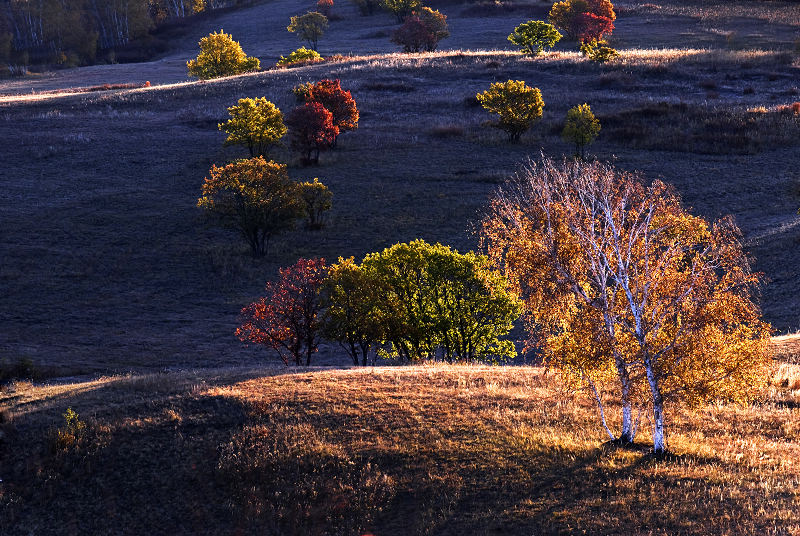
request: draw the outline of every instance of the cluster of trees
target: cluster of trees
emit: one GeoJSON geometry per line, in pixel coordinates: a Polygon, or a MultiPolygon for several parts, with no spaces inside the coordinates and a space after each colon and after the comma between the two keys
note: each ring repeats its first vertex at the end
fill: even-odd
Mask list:
{"type": "Polygon", "coordinates": [[[0,3],[0,64],[4,64],[17,71],[32,63],[46,63],[75,65],[94,63],[101,52],[110,51],[129,45],[134,40],[147,37],[150,31],[164,21],[187,17],[202,11],[221,8],[237,2],[237,0],[5,0],[0,3]]]}
{"type": "Polygon", "coordinates": [[[462,254],[445,246],[417,240],[409,243],[396,244],[382,251],[367,255],[359,265],[350,257],[327,267],[323,259],[300,259],[295,265],[281,270],[278,280],[267,284],[266,295],[242,310],[242,323],[235,333],[243,341],[264,345],[275,352],[285,364],[309,365],[322,339],[339,343],[356,365],[365,365],[377,355],[409,362],[439,358],[448,362],[501,361],[517,355],[513,343],[503,339],[521,314],[521,303],[508,290],[505,278],[491,268],[488,257],[471,252],[462,254]]]}

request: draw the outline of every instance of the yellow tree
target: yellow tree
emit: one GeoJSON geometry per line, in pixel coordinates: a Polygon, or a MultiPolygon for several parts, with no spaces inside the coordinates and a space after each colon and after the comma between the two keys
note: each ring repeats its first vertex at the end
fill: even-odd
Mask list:
{"type": "Polygon", "coordinates": [[[271,145],[276,145],[287,132],[287,128],[284,124],[282,113],[272,102],[268,101],[263,97],[254,99],[250,98],[239,99],[238,104],[227,108],[231,118],[224,123],[218,124],[218,128],[229,135],[224,143],[225,146],[236,145],[242,145],[248,148],[251,156],[265,155],[271,145]]]}
{"type": "Polygon", "coordinates": [[[487,90],[475,96],[484,109],[499,116],[499,121],[495,126],[508,133],[510,141],[518,141],[523,133],[527,131],[533,124],[542,117],[544,104],[539,88],[530,88],[524,81],[509,80],[505,82],[492,83],[487,90]]]}
{"type": "Polygon", "coordinates": [[[261,67],[258,58],[246,56],[239,43],[233,40],[232,36],[221,31],[214,32],[202,38],[199,43],[201,51],[196,59],[187,62],[189,75],[202,79],[208,79],[239,74],[251,71],[256,71],[261,67]]]}
{"type": "Polygon", "coordinates": [[[760,279],[751,271],[732,220],[724,219],[711,225],[703,219],[686,212],[673,188],[657,180],[647,187],[640,178],[599,162],[565,161],[559,163],[545,158],[539,163],[532,163],[499,191],[483,224],[484,239],[491,258],[503,270],[525,303],[532,344],[541,348],[548,364],[559,369],[571,384],[586,387],[598,403],[602,423],[611,438],[630,443],[637,433],[631,410],[637,403],[647,404],[652,410],[654,452],[666,450],[664,404],[671,401],[695,405],[716,398],[744,400],[753,395],[764,376],[769,326],[763,322],[752,295],[760,279]],[[622,428],[618,439],[606,422],[602,399],[603,385],[614,380],[622,403],[622,428]]]}

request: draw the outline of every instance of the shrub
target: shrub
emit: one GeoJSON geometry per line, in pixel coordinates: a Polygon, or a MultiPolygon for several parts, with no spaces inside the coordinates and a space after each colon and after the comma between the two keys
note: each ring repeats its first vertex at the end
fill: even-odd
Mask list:
{"type": "Polygon", "coordinates": [[[320,151],[329,149],[338,134],[338,129],[333,123],[333,115],[324,106],[317,102],[310,102],[294,108],[287,117],[286,122],[288,127],[291,147],[301,153],[303,164],[318,163],[320,151]]]}
{"type": "Polygon", "coordinates": [[[402,26],[393,32],[391,41],[403,47],[404,52],[412,53],[435,50],[440,40],[449,36],[445,15],[424,6],[418,11],[413,12],[410,16],[406,17],[402,26]]]}
{"type": "Polygon", "coordinates": [[[420,0],[383,0],[382,4],[385,9],[395,15],[399,23],[402,22],[416,10],[420,8],[421,6],[420,0]]]}
{"type": "Polygon", "coordinates": [[[320,294],[326,272],[325,259],[300,259],[291,267],[280,269],[278,281],[267,283],[265,296],[241,310],[242,323],[235,333],[241,341],[263,345],[275,351],[286,366],[291,360],[296,365],[302,365],[304,357],[306,366],[310,365],[312,355],[317,352],[321,334],[319,315],[322,304],[320,294]]]}
{"type": "Polygon", "coordinates": [[[561,135],[564,140],[575,144],[576,150],[576,156],[584,157],[584,153],[585,147],[595,139],[601,130],[601,126],[599,121],[592,112],[589,105],[585,103],[570,109],[567,114],[564,128],[561,135]]]}
{"type": "Polygon", "coordinates": [[[201,51],[197,58],[186,63],[190,75],[202,79],[209,79],[234,75],[257,70],[261,67],[258,58],[246,56],[238,42],[232,40],[232,36],[221,31],[212,33],[200,40],[199,44],[201,51]]]}
{"type": "Polygon", "coordinates": [[[487,257],[470,252],[463,254],[440,244],[430,245],[421,239],[409,243],[397,244],[379,253],[366,255],[361,267],[375,288],[369,300],[377,300],[375,316],[381,320],[382,343],[387,347],[381,352],[387,356],[412,361],[440,357],[449,362],[482,360],[489,361],[503,360],[516,355],[514,344],[500,338],[508,333],[520,313],[520,303],[507,292],[505,279],[489,269],[487,257]]]}
{"type": "Polygon", "coordinates": [[[202,187],[202,196],[198,201],[198,206],[217,218],[224,226],[239,231],[247,241],[254,257],[262,257],[266,252],[269,240],[276,234],[293,226],[296,219],[302,216],[303,207],[299,199],[296,185],[289,178],[285,165],[266,160],[261,156],[234,162],[222,167],[214,166],[209,170],[210,178],[206,178],[202,187]]]}
{"type": "Polygon", "coordinates": [[[53,454],[70,449],[78,445],[84,437],[86,430],[86,423],[80,420],[78,414],[69,406],[63,415],[64,423],[61,427],[51,431],[50,438],[50,450],[53,454]]]}
{"type": "Polygon", "coordinates": [[[507,132],[511,141],[518,141],[523,133],[527,131],[542,115],[544,105],[539,88],[528,87],[524,81],[516,81],[510,80],[506,82],[493,83],[488,90],[478,94],[476,97],[482,106],[488,111],[499,115],[499,121],[495,126],[507,132]]]}
{"type": "Polygon", "coordinates": [[[280,140],[286,133],[287,129],[283,122],[283,116],[278,108],[264,97],[254,99],[250,98],[240,99],[237,105],[228,108],[231,119],[218,125],[219,129],[227,133],[229,137],[224,141],[224,146],[237,145],[242,145],[248,148],[250,156],[265,155],[270,146],[278,144],[280,140]]]}
{"type": "Polygon", "coordinates": [[[549,13],[550,23],[563,32],[570,38],[582,41],[589,39],[600,39],[602,35],[611,33],[613,29],[613,22],[616,18],[612,3],[608,0],[562,0],[554,4],[549,13]],[[598,30],[607,30],[598,35],[598,30]]]}
{"type": "Polygon", "coordinates": [[[553,26],[542,21],[535,21],[531,20],[516,27],[513,33],[508,36],[508,40],[514,44],[520,47],[522,52],[529,55],[536,56],[542,53],[545,48],[551,48],[562,38],[562,34],[553,26]]]}
{"type": "Polygon", "coordinates": [[[301,104],[306,102],[310,100],[311,93],[315,83],[309,82],[305,82],[297,85],[292,88],[292,92],[294,95],[297,103],[301,104]]]}
{"type": "Polygon", "coordinates": [[[300,48],[289,54],[287,57],[281,56],[277,64],[279,66],[285,66],[323,61],[323,57],[319,53],[314,50],[310,50],[303,47],[300,48]]]}
{"type": "Polygon", "coordinates": [[[338,129],[331,147],[335,147],[339,134],[345,131],[352,131],[358,129],[359,111],[350,91],[342,90],[340,80],[323,79],[307,87],[297,86],[295,90],[295,95],[298,100],[302,97],[304,102],[318,102],[333,115],[333,125],[338,129]]]}
{"type": "Polygon", "coordinates": [[[580,50],[582,54],[591,60],[600,63],[605,63],[619,57],[619,53],[613,48],[606,46],[606,43],[601,41],[592,40],[581,43],[580,50]]]}
{"type": "Polygon", "coordinates": [[[299,195],[305,206],[305,212],[307,219],[307,227],[311,229],[319,229],[323,227],[323,213],[331,209],[333,196],[328,187],[319,182],[318,178],[314,178],[312,182],[303,182],[298,184],[299,195]]]}
{"type": "Polygon", "coordinates": [[[292,33],[296,33],[301,40],[307,41],[314,51],[316,51],[319,38],[323,35],[328,26],[328,18],[320,12],[310,12],[300,16],[292,16],[287,30],[292,33]]]}
{"type": "Polygon", "coordinates": [[[359,11],[362,16],[368,16],[373,14],[380,8],[382,4],[382,0],[351,0],[357,7],[359,11]]]}

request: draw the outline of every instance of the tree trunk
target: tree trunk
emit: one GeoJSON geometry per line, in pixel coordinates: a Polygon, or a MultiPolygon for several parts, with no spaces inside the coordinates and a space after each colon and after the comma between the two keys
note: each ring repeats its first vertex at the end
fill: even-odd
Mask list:
{"type": "Polygon", "coordinates": [[[619,438],[620,443],[632,443],[635,438],[635,432],[632,417],[632,404],[630,398],[631,383],[628,371],[623,362],[618,358],[616,364],[621,387],[622,417],[622,429],[619,438]]]}
{"type": "Polygon", "coordinates": [[[663,399],[658,381],[653,370],[652,363],[645,361],[647,377],[651,392],[653,404],[653,448],[655,454],[661,454],[666,452],[666,443],[664,422],[663,399]]]}

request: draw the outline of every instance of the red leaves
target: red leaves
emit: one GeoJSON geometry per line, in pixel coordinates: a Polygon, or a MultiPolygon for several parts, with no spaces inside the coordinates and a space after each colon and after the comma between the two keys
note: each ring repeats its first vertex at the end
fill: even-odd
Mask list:
{"type": "Polygon", "coordinates": [[[333,80],[327,79],[323,79],[312,85],[306,99],[306,103],[317,102],[323,105],[333,116],[333,124],[338,128],[339,132],[354,130],[358,127],[359,113],[355,101],[350,92],[342,89],[339,79],[333,80]]]}
{"type": "Polygon", "coordinates": [[[579,41],[583,43],[602,40],[604,36],[613,32],[614,28],[613,20],[607,17],[588,12],[576,16],[573,22],[574,26],[574,32],[577,36],[579,41]]]}
{"type": "Polygon", "coordinates": [[[412,53],[416,53],[423,50],[427,50],[431,47],[431,43],[435,43],[435,38],[433,34],[417,15],[413,15],[405,18],[403,25],[395,31],[392,36],[392,42],[402,46],[404,52],[412,53]]]}
{"type": "Polygon", "coordinates": [[[293,266],[281,269],[278,281],[267,283],[265,296],[245,307],[240,314],[242,323],[235,333],[242,341],[263,345],[276,351],[283,362],[288,365],[291,358],[295,365],[301,365],[304,355],[306,366],[310,365],[311,355],[316,353],[320,338],[320,327],[318,318],[321,308],[320,293],[327,271],[324,259],[301,259],[293,266]]]}
{"type": "Polygon", "coordinates": [[[304,163],[317,163],[319,158],[319,151],[329,149],[340,130],[333,123],[333,114],[318,102],[308,102],[293,109],[286,118],[286,124],[289,129],[290,143],[292,147],[302,153],[304,163]]]}

